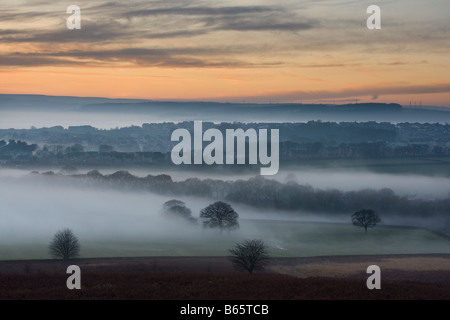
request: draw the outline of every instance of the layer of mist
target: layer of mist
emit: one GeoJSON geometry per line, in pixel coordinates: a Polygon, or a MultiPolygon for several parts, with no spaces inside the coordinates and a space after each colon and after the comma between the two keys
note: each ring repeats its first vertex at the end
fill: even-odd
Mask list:
{"type": "MultiPolygon", "coordinates": [[[[422,231],[405,231],[405,238],[388,229],[377,228],[370,234],[378,234],[380,238],[362,238],[362,246],[353,245],[354,238],[364,237],[362,231],[350,225],[350,215],[318,215],[313,212],[294,212],[265,208],[259,208],[235,202],[229,202],[239,214],[240,229],[231,233],[219,234],[217,230],[204,230],[200,224],[192,225],[177,219],[170,219],[161,211],[165,202],[174,198],[184,201],[187,207],[191,209],[194,217],[198,219],[200,210],[217,200],[203,197],[161,195],[142,190],[101,188],[93,185],[87,185],[71,177],[51,178],[44,175],[19,174],[17,170],[0,171],[0,259],[48,258],[47,245],[56,231],[65,228],[71,228],[79,238],[82,246],[82,257],[154,255],[160,256],[183,255],[227,255],[228,249],[237,241],[249,238],[264,239],[275,255],[282,255],[361,254],[365,252],[364,246],[369,246],[374,253],[384,252],[379,245],[384,242],[386,251],[390,241],[403,244],[389,250],[399,253],[427,252],[431,250],[438,252],[447,252],[443,243],[420,244],[420,239],[430,237],[422,231]]],[[[383,216],[383,224],[408,225],[435,227],[441,223],[437,220],[395,216],[383,216]]]]}
{"type": "MultiPolygon", "coordinates": [[[[403,174],[393,174],[369,172],[363,169],[357,170],[347,170],[340,168],[322,168],[322,169],[306,167],[295,169],[281,170],[275,175],[269,178],[275,180],[281,183],[288,183],[293,182],[303,185],[308,185],[312,187],[325,190],[330,189],[335,189],[343,191],[351,191],[367,189],[379,189],[388,188],[393,190],[397,195],[404,196],[411,198],[432,200],[445,198],[450,195],[450,178],[446,177],[403,174]]],[[[133,175],[139,177],[162,174],[169,175],[173,181],[179,182],[192,178],[197,178],[202,180],[209,179],[228,181],[247,180],[256,176],[254,172],[225,172],[210,170],[202,171],[198,171],[186,169],[182,170],[163,170],[156,168],[137,168],[128,171],[133,175]]],[[[0,169],[0,179],[11,177],[23,177],[29,174],[31,170],[15,169],[0,169]]],[[[102,169],[101,173],[105,175],[109,175],[121,170],[118,168],[109,168],[107,169],[102,169]]],[[[77,174],[85,174],[93,169],[84,168],[77,171],[77,174]]],[[[52,171],[56,173],[62,172],[60,168],[49,168],[44,171],[52,171]]]]}

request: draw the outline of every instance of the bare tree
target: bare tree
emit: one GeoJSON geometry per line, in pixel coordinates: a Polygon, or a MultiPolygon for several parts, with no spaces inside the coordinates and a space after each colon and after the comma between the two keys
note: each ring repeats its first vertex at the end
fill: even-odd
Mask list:
{"type": "Polygon", "coordinates": [[[216,202],[201,210],[200,214],[200,218],[202,219],[204,227],[215,228],[219,228],[221,232],[225,229],[227,229],[230,231],[239,228],[238,220],[239,216],[231,206],[227,203],[219,201],[220,202],[216,202]]]}
{"type": "Polygon", "coordinates": [[[68,229],[64,229],[56,232],[49,246],[49,251],[51,256],[58,259],[69,260],[78,257],[80,250],[80,246],[79,242],[77,238],[74,234],[72,230],[68,229]]]}
{"type": "Polygon", "coordinates": [[[241,243],[237,243],[234,248],[228,251],[232,254],[230,258],[232,262],[237,269],[243,269],[247,271],[252,274],[254,270],[262,270],[268,264],[269,257],[266,246],[263,241],[259,240],[246,240],[241,243]]]}
{"type": "Polygon", "coordinates": [[[368,228],[372,228],[376,226],[381,220],[378,215],[374,210],[370,209],[363,209],[361,210],[356,212],[351,216],[353,225],[364,228],[366,234],[368,228]]]}

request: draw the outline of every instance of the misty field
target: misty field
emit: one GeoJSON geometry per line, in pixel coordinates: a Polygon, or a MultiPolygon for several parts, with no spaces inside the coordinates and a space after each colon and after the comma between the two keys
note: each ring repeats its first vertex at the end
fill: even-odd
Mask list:
{"type": "MultiPolygon", "coordinates": [[[[271,255],[275,257],[297,257],[343,255],[411,254],[450,253],[450,241],[430,231],[419,228],[393,227],[388,224],[424,226],[448,232],[443,222],[431,217],[402,217],[403,211],[394,216],[380,211],[381,220],[387,225],[379,225],[365,235],[363,229],[352,226],[350,222],[351,211],[346,214],[323,214],[301,211],[286,211],[269,208],[259,208],[235,202],[229,202],[239,214],[240,229],[234,232],[221,234],[215,230],[204,230],[201,225],[188,225],[165,218],[162,211],[164,203],[173,198],[181,199],[191,211],[194,218],[199,218],[199,212],[216,200],[205,197],[181,196],[157,194],[139,190],[123,190],[119,181],[116,189],[109,187],[102,188],[76,184],[71,180],[49,180],[44,177],[30,175],[27,171],[17,170],[13,172],[0,170],[0,200],[2,204],[0,230],[0,260],[29,259],[50,259],[47,247],[55,231],[65,228],[72,229],[81,242],[81,258],[98,257],[192,256],[227,256],[229,250],[235,243],[244,239],[261,239],[269,246],[271,255]]],[[[336,187],[346,190],[360,190],[370,186],[374,188],[392,187],[397,193],[424,199],[448,195],[450,179],[443,177],[411,175],[389,175],[355,170],[351,173],[331,169],[327,170],[296,170],[290,179],[324,189],[336,187]]],[[[283,177],[290,172],[286,170],[283,177]]]]}
{"type": "MultiPolygon", "coordinates": [[[[82,248],[81,253],[81,258],[100,257],[129,257],[152,256],[227,256],[229,248],[233,246],[236,241],[247,238],[259,238],[264,240],[270,248],[270,254],[274,257],[296,257],[346,255],[410,254],[450,253],[450,241],[425,229],[381,226],[369,230],[368,234],[364,235],[364,230],[348,224],[289,221],[259,220],[241,220],[241,230],[228,234],[204,230],[198,225],[188,232],[174,233],[168,232],[157,237],[147,236],[140,236],[137,240],[131,237],[112,238],[99,240],[93,239],[80,239],[82,248]]],[[[1,244],[0,248],[0,260],[29,259],[48,259],[47,243],[43,242],[28,243],[1,244]]]]}

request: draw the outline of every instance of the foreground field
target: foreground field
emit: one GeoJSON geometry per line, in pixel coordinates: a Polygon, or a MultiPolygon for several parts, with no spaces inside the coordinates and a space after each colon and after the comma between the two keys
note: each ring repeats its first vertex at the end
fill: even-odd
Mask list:
{"type": "MultiPolygon", "coordinates": [[[[366,236],[363,229],[355,227],[347,223],[326,223],[291,221],[257,220],[241,220],[241,230],[228,234],[220,234],[216,232],[208,232],[197,226],[189,230],[176,230],[163,235],[155,236],[151,235],[132,235],[133,237],[94,239],[80,237],[82,249],[81,258],[110,257],[174,256],[227,256],[229,250],[235,242],[247,238],[258,238],[264,240],[269,247],[271,256],[276,257],[299,257],[349,255],[410,254],[430,254],[437,253],[450,254],[450,241],[438,235],[425,229],[382,226],[371,229],[366,236]]],[[[49,258],[47,247],[48,242],[36,241],[32,243],[0,244],[0,260],[35,259],[44,259],[49,258]]]]}
{"type": "Polygon", "coordinates": [[[80,266],[82,270],[82,290],[72,291],[66,288],[66,273],[67,263],[49,260],[15,261],[0,261],[0,299],[176,299],[196,300],[213,299],[253,300],[290,299],[450,299],[450,255],[407,255],[405,256],[353,256],[302,258],[282,258],[274,259],[266,271],[252,275],[241,272],[234,271],[228,259],[220,257],[159,257],[137,258],[83,259],[71,262],[80,266]],[[379,265],[382,271],[382,290],[367,290],[366,283],[367,277],[366,268],[373,263],[379,265]]]}

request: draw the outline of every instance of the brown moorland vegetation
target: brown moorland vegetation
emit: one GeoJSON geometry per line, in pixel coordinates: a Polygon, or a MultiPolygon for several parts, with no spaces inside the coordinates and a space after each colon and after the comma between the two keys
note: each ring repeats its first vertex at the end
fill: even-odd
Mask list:
{"type": "Polygon", "coordinates": [[[183,300],[271,300],[316,299],[450,299],[450,271],[447,264],[450,260],[450,255],[432,255],[416,256],[376,256],[293,258],[274,259],[267,271],[251,275],[233,270],[228,259],[221,257],[167,257],[80,259],[69,263],[79,265],[82,270],[82,290],[67,290],[66,281],[68,276],[65,272],[68,264],[61,261],[49,260],[19,261],[0,261],[0,299],[122,299],[183,300]],[[382,290],[369,291],[366,287],[366,280],[368,276],[362,268],[372,264],[379,264],[382,269],[382,290]],[[306,268],[308,274],[301,274],[302,267],[306,268]],[[282,270],[282,274],[276,270],[282,270]]]}

